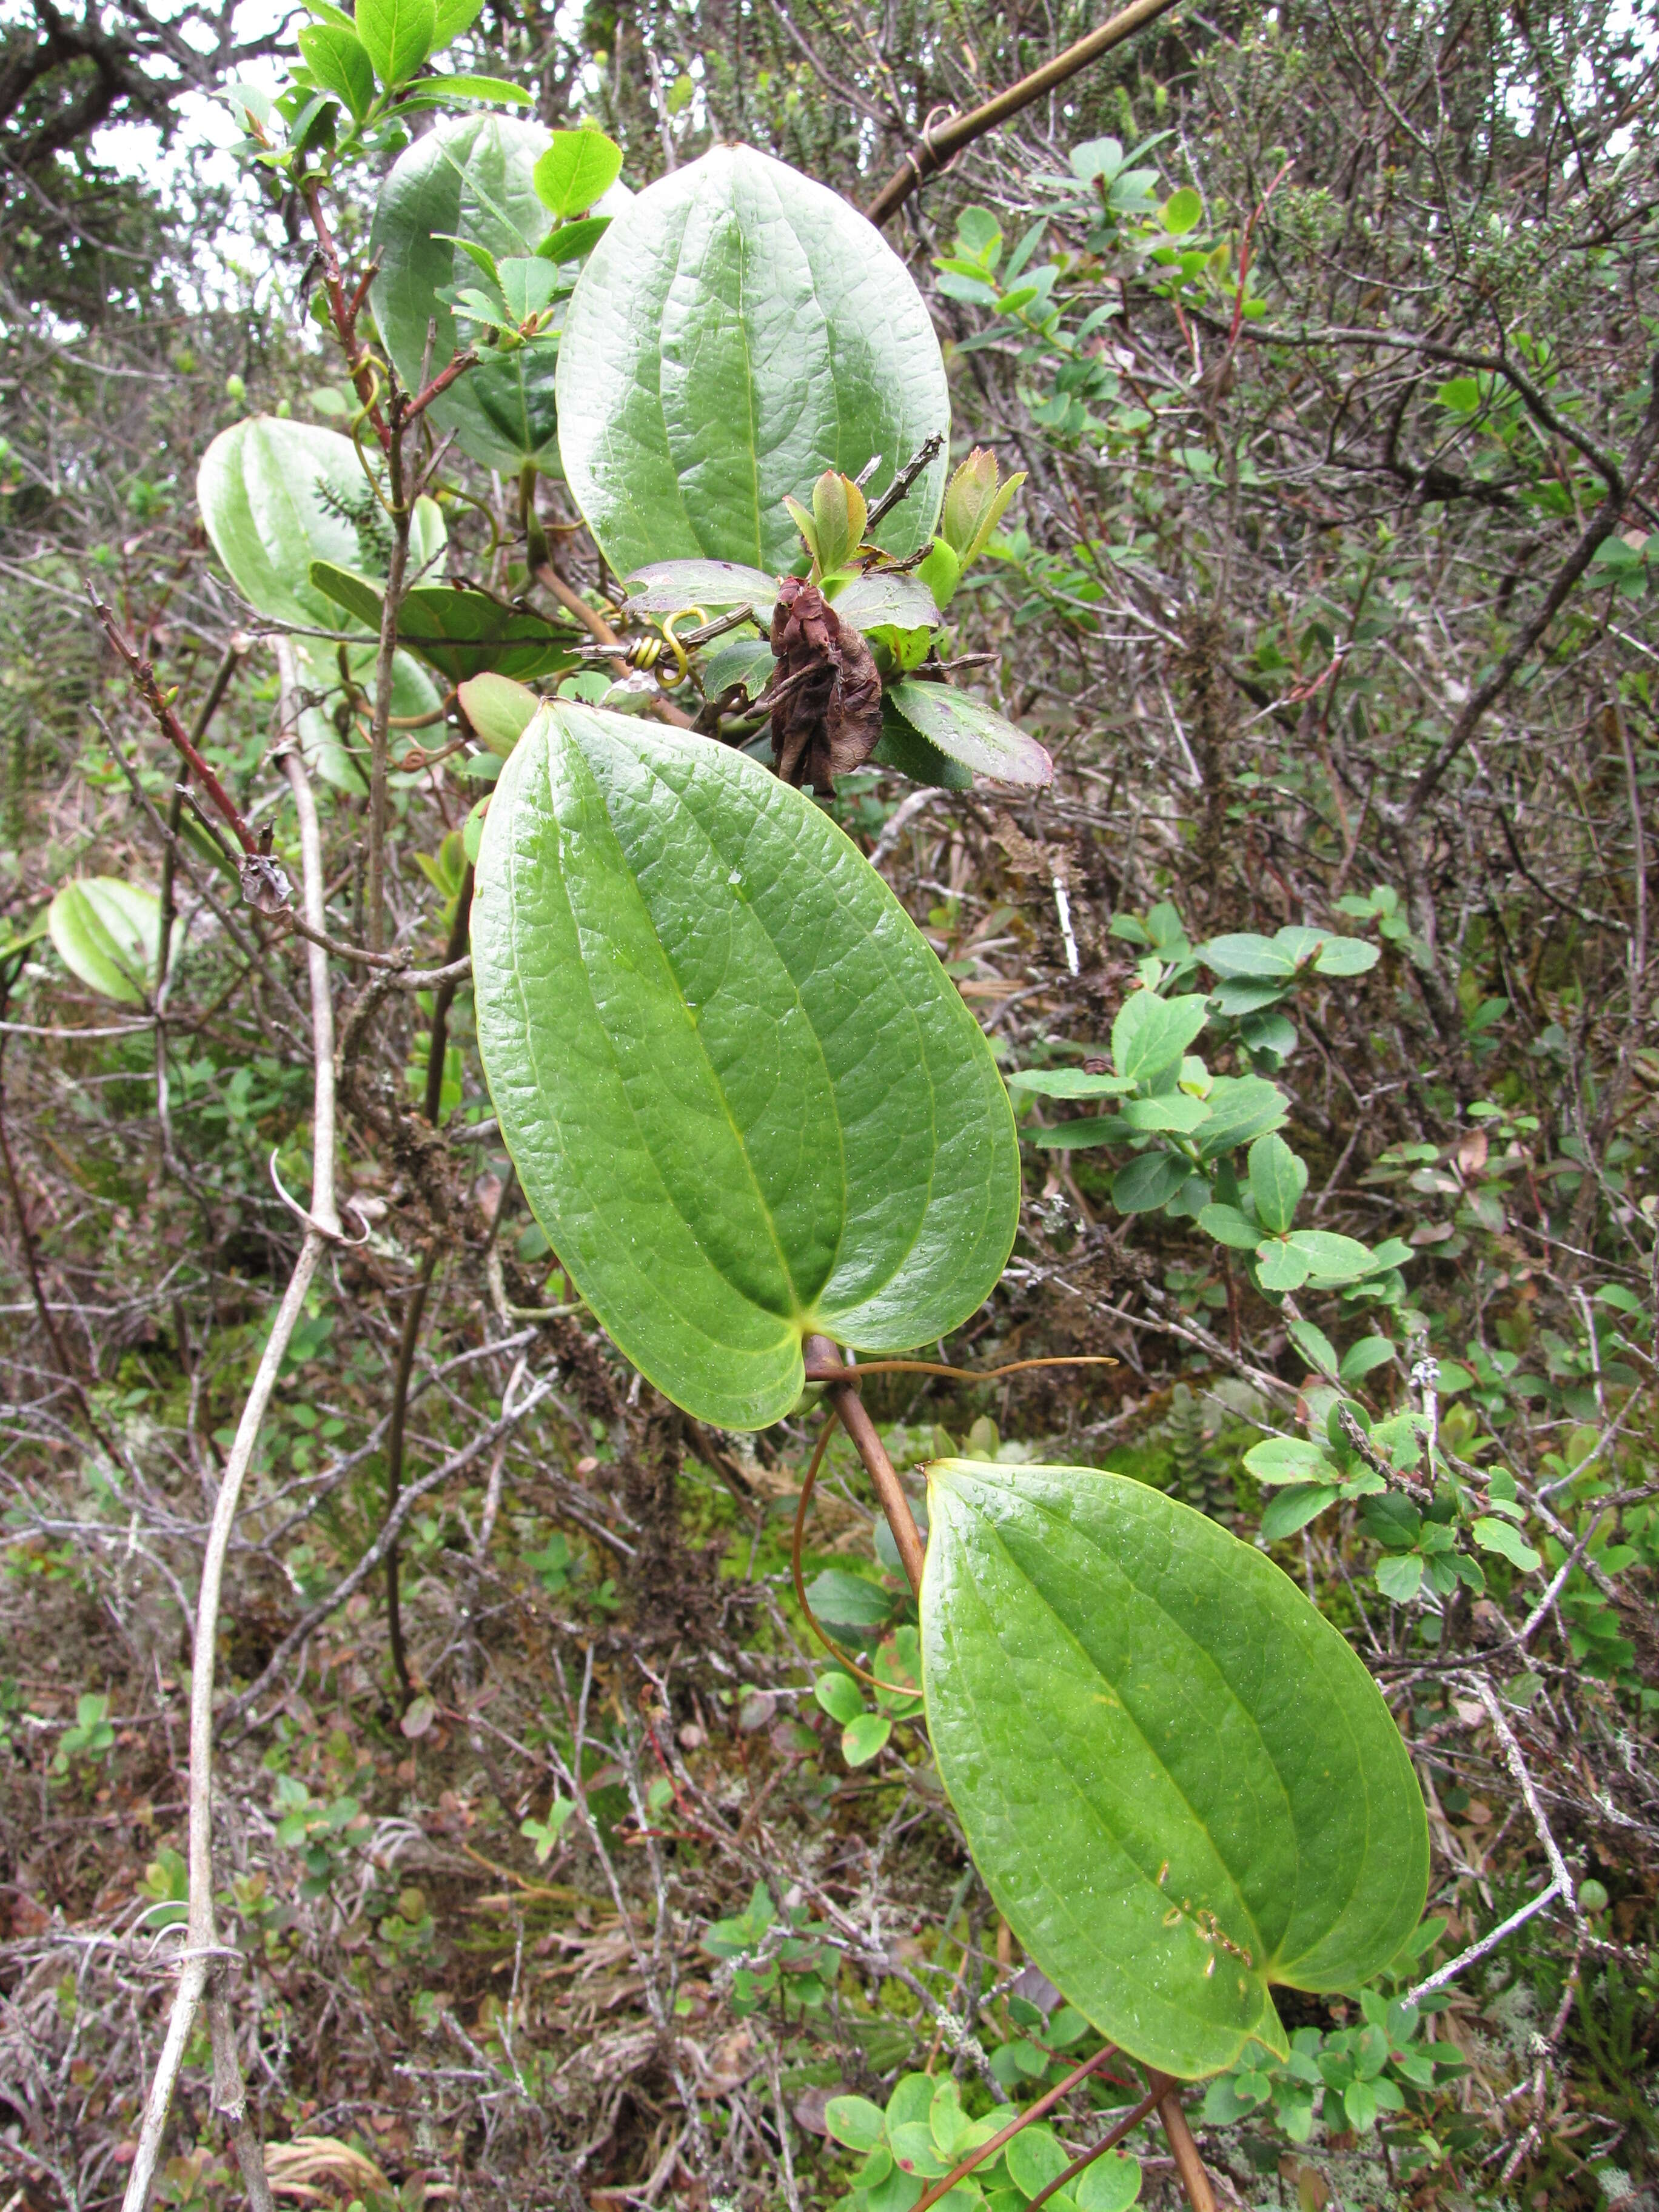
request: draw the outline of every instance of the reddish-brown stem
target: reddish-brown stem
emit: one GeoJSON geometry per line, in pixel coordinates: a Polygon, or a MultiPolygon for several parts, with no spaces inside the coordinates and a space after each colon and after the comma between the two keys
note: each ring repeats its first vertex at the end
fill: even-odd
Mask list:
{"type": "Polygon", "coordinates": [[[182,726],[167,698],[163,695],[151,663],[141,656],[120,630],[112,608],[99,599],[88,583],[88,593],[105,634],[127,668],[136,688],[162,732],[191,769],[249,856],[257,855],[259,848],[251,831],[225,787],[182,726]]]}
{"type": "Polygon", "coordinates": [[[1181,2184],[1194,2212],[1217,2212],[1214,2194],[1183,2111],[1176,2085],[1171,2081],[1158,2100],[1158,2114],[1168,2138],[1181,2184]]]}
{"type": "MultiPolygon", "coordinates": [[[[1062,2081],[968,2155],[951,2171],[929,2188],[913,2208],[913,2212],[927,2212],[975,2168],[991,2159],[1019,2132],[1048,2112],[1072,2090],[1116,2054],[1115,2045],[1107,2045],[1066,2075],[1062,2081]]],[[[1149,2112],[1161,2093],[1162,2077],[1157,2077],[1158,2085],[1140,2106],[1119,2124],[1103,2148],[1135,2125],[1149,2112]]]]}
{"type": "Polygon", "coordinates": [[[446,368],[429,381],[417,395],[409,402],[402,417],[405,424],[416,417],[470,367],[475,364],[478,357],[475,349],[469,348],[455,356],[446,368]]]}
{"type": "Polygon", "coordinates": [[[901,1561],[915,1595],[920,1598],[925,1561],[925,1547],[907,1497],[871,1418],[859,1396],[855,1372],[844,1367],[836,1347],[829,1338],[816,1334],[807,1337],[804,1348],[806,1365],[828,1383],[832,1401],[872,1480],[890,1526],[901,1561]]]}
{"type": "Polygon", "coordinates": [[[304,181],[304,196],[316,236],[331,314],[355,389],[369,414],[369,419],[383,450],[390,447],[392,433],[376,398],[376,378],[366,348],[359,347],[356,337],[357,297],[347,298],[337,248],[322,208],[319,179],[313,175],[304,181]]]}
{"type": "Polygon", "coordinates": [[[1101,2142],[1082,2154],[1030,2200],[1024,2212],[1035,2212],[1053,2196],[1067,2186],[1082,2172],[1114,2148],[1148,2115],[1159,2098],[1156,2087],[1124,2119],[1117,2123],[1101,2142]]]}

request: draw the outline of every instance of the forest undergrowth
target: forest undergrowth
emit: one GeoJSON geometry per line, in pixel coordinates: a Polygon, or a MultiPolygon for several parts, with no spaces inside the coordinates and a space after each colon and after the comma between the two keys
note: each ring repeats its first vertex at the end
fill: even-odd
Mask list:
{"type": "MultiPolygon", "coordinates": [[[[924,289],[951,377],[953,455],[1026,472],[952,608],[959,679],[985,692],[1055,763],[1049,787],[918,786],[878,764],[838,778],[832,816],[880,869],[959,988],[1015,1086],[1024,1176],[1020,1231],[995,1294],[926,1358],[980,1374],[1020,1360],[1088,1358],[985,1382],[887,1374],[862,1394],[918,1505],[939,1455],[1114,1468],[1261,1545],[1349,1638],[1397,1719],[1428,1806],[1428,1916],[1407,1955],[1363,1991],[1285,1995],[1285,2064],[1240,2063],[1191,2106],[1218,2202],[1320,2208],[1627,2208],[1659,2202],[1659,1481],[1656,1478],[1655,568],[1659,566],[1655,53],[1617,10],[1518,13],[1512,24],[1448,3],[1179,14],[931,183],[887,234],[924,289]],[[1262,1287],[1178,1133],[1097,1113],[1070,1079],[1113,1066],[1114,1024],[1136,987],[1206,1001],[1210,1067],[1279,1085],[1304,1230],[1358,1241],[1379,1263],[1359,1281],[1262,1287]],[[1412,1498],[1352,1483],[1411,1413],[1449,1472],[1412,1498]]],[[[155,2069],[185,1922],[191,1627],[204,1535],[312,1188],[312,951],[289,923],[250,902],[87,601],[153,664],[208,763],[299,879],[295,788],[271,749],[304,708],[325,877],[340,1101],[340,1229],[283,1360],[230,1547],[217,1663],[216,1986],[281,2203],[420,2208],[837,2205],[855,2188],[825,2106],[839,2096],[889,2106],[890,2131],[957,2102],[973,2116],[1063,2080],[1087,2024],[1023,1956],[968,1856],[919,1717],[916,1609],[855,1451],[832,1441],[798,1526],[822,1387],[757,1432],[717,1431],[660,1396],[598,1328],[518,1189],[482,1076],[469,986],[402,987],[465,949],[475,803],[455,727],[394,730],[380,913],[368,880],[363,694],[305,708],[286,626],[257,617],[218,564],[195,507],[209,441],[246,413],[341,428],[356,404],[333,340],[294,313],[322,297],[306,212],[267,177],[258,270],[191,275],[210,202],[167,204],[105,170],[27,103],[70,96],[38,72],[0,124],[12,131],[0,252],[0,2178],[9,2212],[119,2202],[155,2069]],[[100,988],[59,951],[52,902],[76,878],[139,884],[160,901],[163,943],[137,990],[100,988]],[[831,1663],[799,1598],[872,1678],[831,1663]]],[[[1012,28],[984,11],[776,6],[478,21],[476,63],[529,84],[550,125],[586,115],[624,149],[629,184],[744,139],[864,203],[927,116],[1000,83],[1085,22],[1012,28]]],[[[617,621],[618,595],[556,479],[526,515],[518,484],[483,467],[443,497],[447,571],[506,604],[617,621]]],[[[204,2018],[193,2035],[158,2187],[179,2209],[244,2202],[204,2018]]],[[[1067,2158],[1139,2094],[1101,2073],[1052,2115],[1067,2158]]],[[[1173,2205],[1177,2176],[1152,2123],[1130,2142],[1142,2203],[1173,2205]]],[[[368,262],[368,186],[346,191],[340,252],[368,262]]],[[[860,2212],[908,2212],[916,2175],[863,2185],[860,2212]]]]}

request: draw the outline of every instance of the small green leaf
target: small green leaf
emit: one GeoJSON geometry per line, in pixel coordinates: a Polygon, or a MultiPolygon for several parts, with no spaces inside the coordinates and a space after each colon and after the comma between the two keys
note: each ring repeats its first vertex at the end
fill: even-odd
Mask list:
{"type": "Polygon", "coordinates": [[[819,1676],[814,1689],[815,1700],[830,1717],[844,1726],[849,1725],[865,1712],[861,1692],[851,1676],[839,1670],[829,1670],[819,1676]]]}
{"type": "Polygon", "coordinates": [[[1167,1204],[1188,1182],[1193,1172],[1188,1161],[1160,1151],[1146,1152],[1123,1167],[1113,1179],[1112,1194],[1113,1204],[1121,1213],[1131,1214],[1152,1211],[1167,1204]]]}
{"type": "Polygon", "coordinates": [[[435,45],[436,19],[434,0],[357,0],[356,20],[356,32],[382,84],[391,90],[413,77],[435,45]]]}
{"type": "Polygon", "coordinates": [[[1338,1370],[1337,1354],[1328,1337],[1315,1325],[1305,1321],[1293,1320],[1287,1324],[1288,1334],[1309,1366],[1328,1376],[1334,1376],[1338,1370]]]}
{"type": "Polygon", "coordinates": [[[520,325],[542,312],[551,301],[559,283],[556,269],[549,262],[532,256],[504,258],[497,263],[498,278],[507,309],[514,322],[520,325]]]}
{"type": "Polygon", "coordinates": [[[623,163],[622,149],[598,129],[555,131],[547,150],[537,160],[532,174],[534,188],[544,205],[561,221],[586,213],[611,189],[619,177],[623,163]]]}
{"type": "Polygon", "coordinates": [[[1198,1217],[1199,1226],[1217,1241],[1232,1249],[1254,1250],[1261,1241],[1260,1227],[1236,1207],[1212,1202],[1203,1208],[1198,1217]]]}
{"type": "Polygon", "coordinates": [[[1339,1378],[1345,1383],[1352,1384],[1394,1359],[1395,1348],[1390,1340],[1379,1335],[1359,1339],[1343,1356],[1338,1370],[1339,1378]]]}
{"type": "Polygon", "coordinates": [[[1208,1116],[1195,1133],[1200,1156],[1208,1162],[1279,1127],[1289,1115],[1289,1098],[1277,1085],[1259,1076],[1214,1079],[1210,1089],[1208,1116]]]}
{"type": "Polygon", "coordinates": [[[1335,1471],[1324,1451],[1310,1440],[1285,1437],[1274,1437],[1266,1439],[1244,1455],[1243,1465],[1262,1485],[1275,1485],[1305,1482],[1334,1475],[1335,1471]]]}
{"type": "MultiPolygon", "coordinates": [[[[1006,1079],[1009,1091],[1062,1099],[1075,1099],[1120,1095],[1133,1089],[1133,1079],[1114,1074],[1094,1074],[1073,1067],[1019,1070],[1009,1074],[1006,1079]]],[[[1253,1231],[1251,1243],[1257,1241],[1253,1231]]]]}
{"type": "Polygon", "coordinates": [[[487,672],[462,682],[457,688],[460,705],[477,739],[502,759],[507,758],[542,704],[538,696],[524,685],[494,672],[487,672]]]}
{"type": "Polygon", "coordinates": [[[1358,1280],[1374,1271],[1375,1262],[1370,1249],[1358,1240],[1331,1232],[1314,1231],[1293,1231],[1289,1240],[1291,1246],[1305,1260],[1309,1279],[1322,1285],[1334,1285],[1358,1280]]]}
{"type": "Polygon", "coordinates": [[[1473,1531],[1476,1542],[1486,1551],[1504,1556],[1522,1571],[1530,1572],[1541,1565],[1540,1554],[1528,1545],[1516,1528],[1508,1521],[1491,1516],[1482,1516],[1474,1522],[1473,1531]]]}
{"type": "Polygon", "coordinates": [[[877,1756],[891,1737],[892,1721],[884,1714],[861,1713],[843,1729],[842,1739],[842,1754],[848,1765],[855,1767],[867,1763],[877,1756]]]}
{"type": "Polygon", "coordinates": [[[1202,994],[1165,999],[1146,988],[1131,994],[1115,1016],[1111,1037],[1112,1056],[1118,1073],[1146,1085],[1179,1061],[1205,1025],[1208,1004],[1202,994]]]}
{"type": "Polygon", "coordinates": [[[1125,2212],[1139,2200],[1143,2175],[1138,2159],[1128,2154],[1113,2151],[1097,2159],[1079,2177],[1071,2191],[1079,2212],[1125,2212]]]}
{"type": "Polygon", "coordinates": [[[1294,1292],[1308,1279],[1310,1266],[1305,1255],[1288,1242],[1267,1242],[1258,1248],[1257,1275],[1262,1289],[1275,1293],[1294,1292]]]}
{"type": "MultiPolygon", "coordinates": [[[[1307,1185],[1308,1170],[1304,1162],[1275,1133],[1259,1138],[1249,1149],[1249,1181],[1258,1220],[1263,1230],[1277,1237],[1290,1230],[1296,1209],[1307,1185]]],[[[1273,1287],[1295,1287],[1294,1284],[1279,1284],[1273,1287]]],[[[1297,1280],[1306,1279],[1307,1267],[1297,1280]]]]}
{"type": "Polygon", "coordinates": [[[318,83],[340,95],[356,121],[361,122],[374,100],[374,76],[368,53],[356,32],[327,23],[301,27],[296,35],[301,53],[318,83]]]}
{"type": "Polygon", "coordinates": [[[1201,196],[1194,187],[1179,188],[1163,205],[1162,219],[1165,231],[1172,236],[1184,235],[1195,228],[1202,216],[1203,204],[1201,196]]]}
{"type": "Polygon", "coordinates": [[[1261,1535],[1270,1544],[1296,1534],[1340,1496],[1337,1486],[1316,1484],[1302,1484],[1279,1490],[1262,1514],[1261,1535]]]}
{"type": "Polygon", "coordinates": [[[886,2122],[882,2110],[868,2100],[853,2094],[833,2098],[825,2105],[823,2116],[826,2130],[834,2140],[852,2149],[866,2153],[886,2140],[886,2122]]]}
{"type": "Polygon", "coordinates": [[[49,907],[46,923],[53,945],[72,974],[100,995],[129,1006],[146,1005],[154,981],[160,941],[160,902],[155,894],[115,878],[78,878],[60,888],[49,907]]]}
{"type": "Polygon", "coordinates": [[[1378,1590],[1393,1602],[1408,1603],[1417,1596],[1421,1584],[1425,1563],[1421,1555],[1414,1552],[1388,1555],[1379,1561],[1374,1574],[1378,1590]]]}
{"type": "Polygon", "coordinates": [[[1192,1132],[1208,1117],[1208,1103],[1179,1091],[1147,1097],[1132,1098],[1125,1102],[1121,1110],[1125,1125],[1133,1131],[1147,1133],[1184,1133],[1192,1132]]]}
{"type": "Polygon", "coordinates": [[[1040,2121],[1025,2126],[1008,2144],[1003,2155],[1012,2180],[1029,2197],[1036,2195],[1064,2172],[1071,2159],[1050,2125],[1040,2121]]]}
{"type": "Polygon", "coordinates": [[[413,96],[407,96],[398,102],[399,114],[418,107],[445,107],[456,101],[523,106],[532,105],[532,95],[526,88],[501,79],[486,76],[461,74],[420,79],[413,96]]]}
{"type": "MultiPolygon", "coordinates": [[[[876,1583],[842,1570],[829,1569],[819,1573],[807,1588],[807,1600],[817,1618],[830,1627],[855,1631],[881,1626],[890,1620],[894,1609],[892,1597],[876,1583]]],[[[850,1716],[839,1714],[836,1717],[844,1720],[850,1716]]]]}
{"type": "Polygon", "coordinates": [[[1352,1987],[1385,1967],[1418,1924],[1426,1889],[1429,1844],[1421,1798],[1399,1729],[1370,1674],[1344,1638],[1262,1553],[1144,1483],[1091,1469],[944,1460],[929,1468],[930,1531],[921,1610],[927,1717],[939,1770],[979,1869],[1029,1957],[1099,2032],[1141,2062],[1190,2079],[1233,2065],[1254,2038],[1282,2058],[1289,2051],[1269,1994],[1274,1983],[1311,1990],[1352,1987]]]}

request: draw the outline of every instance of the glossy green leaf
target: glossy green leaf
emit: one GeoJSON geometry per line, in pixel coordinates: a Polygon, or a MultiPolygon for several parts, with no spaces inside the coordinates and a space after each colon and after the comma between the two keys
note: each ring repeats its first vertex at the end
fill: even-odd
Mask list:
{"type": "Polygon", "coordinates": [[[1359,1339],[1342,1357],[1338,1371],[1340,1380],[1346,1383],[1356,1382],[1378,1368],[1389,1364],[1395,1358],[1395,1347],[1390,1340],[1379,1335],[1359,1339]]]}
{"type": "MultiPolygon", "coordinates": [[[[518,680],[548,674],[575,664],[566,631],[556,629],[537,613],[513,610],[485,593],[444,585],[416,585],[404,597],[397,618],[399,642],[421,656],[453,684],[489,671],[518,680]]],[[[320,560],[312,564],[311,580],[315,587],[369,628],[379,629],[384,594],[380,587],[355,571],[320,560]]]]}
{"type": "MultiPolygon", "coordinates": [[[[548,215],[533,187],[535,165],[550,143],[549,132],[532,122],[494,114],[441,121],[401,155],[382,186],[371,232],[371,250],[380,264],[371,295],[376,322],[402,382],[418,389],[429,320],[437,325],[431,357],[434,372],[447,363],[463,341],[453,308],[440,293],[474,281],[472,264],[453,239],[474,240],[499,258],[529,256],[549,228],[548,215]]],[[[558,339],[548,336],[482,360],[430,405],[428,415],[440,430],[453,430],[464,453],[484,465],[515,474],[527,462],[557,470],[554,375],[558,339]]]]}
{"type": "Polygon", "coordinates": [[[1132,1213],[1154,1211],[1168,1203],[1184,1186],[1193,1173],[1188,1162],[1162,1151],[1148,1152],[1129,1163],[1113,1177],[1112,1202],[1121,1212],[1132,1213]]]}
{"type": "Polygon", "coordinates": [[[355,120],[361,121],[374,99],[374,76],[368,52],[356,33],[328,23],[302,27],[296,34],[301,53],[319,84],[337,94],[343,100],[355,120]]]}
{"type": "Polygon", "coordinates": [[[1279,1127],[1289,1115],[1289,1100],[1278,1086],[1261,1077],[1240,1078],[1217,1077],[1212,1084],[1207,1097],[1209,1115],[1196,1133],[1200,1156],[1209,1161],[1279,1127]]]}
{"type": "Polygon", "coordinates": [[[1112,1056],[1118,1073],[1148,1083],[1177,1063],[1204,1026],[1208,1006],[1202,994],[1165,999],[1144,988],[1130,994],[1115,1018],[1111,1038],[1112,1056]]]}
{"type": "Polygon", "coordinates": [[[406,113],[415,108],[443,108],[456,101],[524,106],[532,105],[532,94],[524,88],[504,80],[485,76],[453,75],[420,79],[414,92],[398,100],[398,113],[406,113]]]}
{"type": "Polygon", "coordinates": [[[1212,1203],[1205,1206],[1198,1215],[1199,1227],[1217,1241],[1232,1249],[1254,1250],[1261,1240],[1259,1226],[1237,1208],[1224,1204],[1212,1203]]]}
{"type": "Polygon", "coordinates": [[[54,947],[73,975],[100,995],[131,1006],[146,1005],[154,980],[160,941],[160,904],[155,894],[115,878],[78,878],[61,887],[50,904],[46,924],[54,947]]]}
{"type": "Polygon", "coordinates": [[[597,129],[555,131],[547,150],[538,159],[533,173],[534,187],[544,207],[562,220],[584,213],[603,198],[620,175],[623,161],[622,148],[597,129]]]}
{"type": "Polygon", "coordinates": [[[1039,787],[1053,781],[1053,762],[1044,748],[983,702],[945,684],[907,678],[893,687],[889,697],[903,718],[943,754],[974,773],[1003,782],[1039,787]]]}
{"type": "Polygon", "coordinates": [[[1029,1957],[1103,2035],[1143,2062],[1188,2079],[1231,2066],[1254,2036],[1282,2057],[1289,2048],[1269,1994],[1274,1984],[1316,1991],[1351,1986],[1382,1969],[1416,1926],[1427,1887],[1428,1840],[1421,1800],[1399,1731],[1371,1677],[1341,1636],[1270,1561],[1200,1514],[1131,1479],[1079,1468],[1007,1468],[950,1459],[930,1468],[931,1525],[921,1612],[924,1682],[930,1731],[941,1774],[981,1875],[1029,1957]]]}
{"type": "Polygon", "coordinates": [[[595,216],[559,224],[537,248],[538,255],[559,266],[585,259],[605,233],[611,218],[608,216],[595,216]]]}
{"type": "Polygon", "coordinates": [[[532,1207],[579,1289],[626,1355],[675,1401],[720,1426],[755,1428],[782,1416],[802,1387],[802,1338],[815,1329],[861,1350],[900,1352],[958,1327],[994,1285],[1012,1241],[1020,1188],[1012,1112],[988,1048],[958,994],[891,893],[823,810],[744,756],[711,741],[560,701],[526,731],[496,787],[485,826],[472,918],[479,1046],[507,1143],[532,1207]]]}
{"type": "MultiPolygon", "coordinates": [[[[874,455],[883,461],[869,489],[872,499],[930,435],[948,436],[950,410],[944,368],[929,314],[907,270],[879,234],[839,195],[750,148],[720,148],[654,183],[616,218],[586,265],[568,307],[558,375],[561,454],[578,503],[611,565],[622,575],[648,562],[706,555],[778,573],[793,565],[800,550],[783,498],[806,500],[826,467],[857,477],[874,455]]],[[[905,555],[926,544],[939,507],[946,462],[942,453],[875,533],[886,550],[905,555]]]]}
{"type": "Polygon", "coordinates": [[[403,84],[414,76],[431,52],[436,38],[436,17],[434,0],[357,0],[355,19],[358,35],[382,84],[390,88],[403,84]]]}
{"type": "Polygon", "coordinates": [[[1378,1561],[1375,1572],[1375,1580],[1379,1592],[1394,1602],[1407,1603],[1415,1598],[1421,1586],[1425,1562],[1420,1555],[1412,1553],[1386,1556],[1378,1561]]]}

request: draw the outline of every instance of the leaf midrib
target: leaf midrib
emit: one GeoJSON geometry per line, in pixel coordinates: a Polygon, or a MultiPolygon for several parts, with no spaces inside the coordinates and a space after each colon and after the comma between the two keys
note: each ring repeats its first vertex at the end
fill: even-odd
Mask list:
{"type": "MultiPolygon", "coordinates": [[[[1121,1686],[1109,1678],[1064,1620],[1016,1559],[1004,1541],[999,1526],[990,1516],[980,1511],[979,1516],[1010,1569],[1036,1596],[1064,1638],[1093,1674],[1112,1691],[1121,1714],[1142,1744],[1149,1760],[1186,1808],[1193,1822],[1207,1841],[1218,1865],[1224,1869],[1241,1915],[1253,1938],[1253,1965],[1249,1971],[1265,1984],[1272,1981],[1267,1946],[1252,1912],[1249,1909],[1226,1856],[1216,1842],[1207,1821],[1202,1817],[1147,1735],[1139,1721],[1121,1694],[1121,1686]]],[[[1068,1765],[1063,1770],[1075,1796],[1113,1836],[1124,1856],[1135,1863],[1116,1829],[1083,1794],[1073,1778],[1073,1770],[1068,1765]]],[[[1168,1893],[1159,1889],[1155,1881],[1137,1866],[1136,1871],[1144,1885],[1160,1900],[1169,1903],[1168,1893]]],[[[1061,1516],[1045,1507],[1042,1500],[1033,1498],[1024,1501],[1047,1511],[1050,1518],[1070,1528],[1073,1524],[1064,1523],[1061,1516]]],[[[1006,1648],[1000,1628],[995,1632],[999,1647],[1006,1656],[1006,1648]]],[[[988,1618],[995,1619],[993,1608],[985,1603],[982,1595],[981,1600],[988,1618]]],[[[964,1544],[963,1553],[972,1572],[970,1553],[964,1544]]],[[[964,1497],[962,1501],[971,1512],[979,1510],[964,1497]]],[[[981,1589],[976,1575],[974,1579],[976,1594],[981,1589]]],[[[1158,1609],[1166,1620],[1170,1618],[1160,1605],[1158,1609]]],[[[1276,1765],[1272,1767],[1276,1780],[1279,1780],[1276,1765]]],[[[1176,1628],[1188,1644],[1193,1640],[1176,1628]]],[[[1293,1817],[1291,1822],[1292,1835],[1296,1832],[1293,1817]]],[[[1254,1718],[1246,1712],[1254,1730],[1254,1718]]]]}

